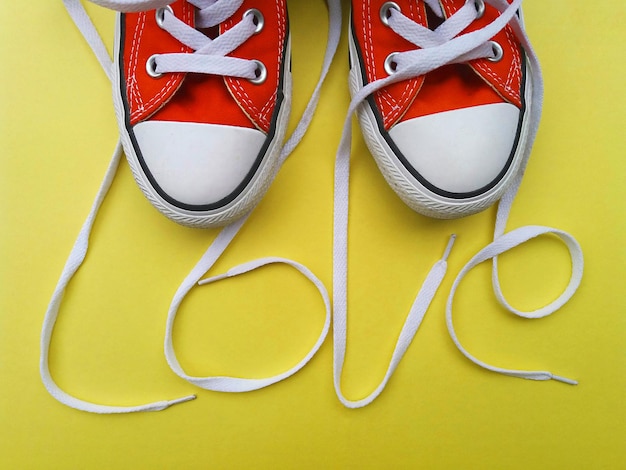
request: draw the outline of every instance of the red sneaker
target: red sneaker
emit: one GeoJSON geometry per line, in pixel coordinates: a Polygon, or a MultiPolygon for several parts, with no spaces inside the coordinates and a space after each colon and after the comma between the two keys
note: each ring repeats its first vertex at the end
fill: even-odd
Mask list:
{"type": "Polygon", "coordinates": [[[114,1],[92,0],[128,12],[156,4],[172,4],[156,10],[119,14],[116,36],[114,78],[114,102],[124,149],[138,185],[152,204],[170,219],[187,226],[208,227],[227,224],[250,211],[265,193],[279,168],[278,162],[290,110],[291,78],[289,68],[290,46],[287,14],[285,1],[240,0],[215,2],[207,0],[179,0],[174,2],[147,0],[114,1]]]}
{"type": "Polygon", "coordinates": [[[382,173],[390,185],[411,208],[425,215],[440,218],[462,217],[485,209],[501,197],[519,171],[525,154],[532,142],[528,138],[531,85],[524,52],[511,26],[504,23],[497,29],[493,23],[501,14],[496,8],[480,0],[431,0],[386,2],[382,0],[353,1],[350,30],[350,91],[355,95],[364,87],[382,79],[389,83],[371,95],[362,103],[357,112],[364,138],[382,173]],[[490,30],[494,33],[481,39],[490,30]]]}

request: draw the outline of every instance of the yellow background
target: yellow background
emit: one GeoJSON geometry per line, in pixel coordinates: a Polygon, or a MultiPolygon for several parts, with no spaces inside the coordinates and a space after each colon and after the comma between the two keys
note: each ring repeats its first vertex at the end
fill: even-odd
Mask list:
{"type": "MultiPolygon", "coordinates": [[[[609,0],[596,4],[558,0],[524,2],[527,29],[544,67],[546,94],[542,123],[528,170],[507,228],[531,224],[554,226],[574,234],[584,249],[586,265],[582,286],[571,302],[551,317],[533,322],[506,314],[492,296],[489,265],[476,268],[460,286],[454,308],[460,340],[479,358],[506,367],[544,369],[581,380],[579,386],[519,380],[486,372],[467,361],[449,340],[444,321],[444,304],[454,277],[467,260],[491,239],[495,209],[457,221],[433,221],[412,212],[386,186],[358,134],[353,147],[350,232],[349,346],[343,382],[346,395],[355,399],[368,394],[382,378],[395,340],[414,295],[431,265],[438,259],[450,233],[458,233],[449,272],[415,340],[383,395],[365,410],[346,410],[336,399],[332,384],[332,346],[329,338],[312,362],[291,379],[260,391],[243,394],[223,394],[196,389],[170,372],[161,350],[166,314],[173,292],[218,232],[182,228],[160,216],[140,194],[124,161],[94,228],[89,258],[67,291],[51,347],[51,373],[63,388],[81,398],[114,405],[131,405],[197,393],[199,399],[162,412],[115,416],[92,415],[67,408],[50,397],[38,378],[39,336],[45,309],[78,231],[90,207],[116,141],[116,127],[108,82],[59,1],[4,1],[0,15],[0,226],[0,467],[5,468],[542,468],[626,468],[625,246],[626,2],[609,0]]],[[[191,374],[270,376],[292,365],[308,350],[323,322],[323,306],[314,288],[289,268],[278,266],[193,291],[183,306],[175,330],[175,346],[183,364],[191,374]]],[[[245,227],[217,265],[213,274],[255,257],[274,255],[300,260],[331,287],[332,188],[334,156],[348,101],[345,34],[312,126],[245,227]]],[[[502,256],[502,283],[509,298],[520,308],[537,307],[555,298],[570,278],[566,248],[548,236],[502,256]]],[[[293,36],[295,92],[292,128],[314,84],[323,54],[327,21],[324,1],[289,1],[293,36]]],[[[89,10],[108,45],[112,46],[114,13],[89,5],[89,10]]]]}

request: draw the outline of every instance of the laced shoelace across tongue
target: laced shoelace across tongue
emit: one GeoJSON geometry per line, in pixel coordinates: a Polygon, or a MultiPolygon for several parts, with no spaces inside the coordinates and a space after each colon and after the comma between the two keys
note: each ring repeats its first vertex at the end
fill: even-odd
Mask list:
{"type": "Polygon", "coordinates": [[[190,53],[178,53],[158,54],[154,56],[155,68],[155,73],[188,72],[246,78],[252,80],[259,78],[259,64],[253,60],[226,56],[239,47],[257,31],[259,18],[252,14],[245,15],[239,23],[231,29],[213,39],[202,33],[199,29],[215,27],[227,20],[240,8],[243,0],[230,1],[226,2],[211,0],[187,0],[198,8],[195,19],[195,28],[176,18],[174,14],[167,8],[163,8],[159,11],[162,16],[161,27],[179,41],[196,52],[190,53]]]}
{"type": "MultiPolygon", "coordinates": [[[[417,47],[416,51],[396,52],[393,56],[408,64],[426,61],[425,53],[417,51],[428,49],[435,52],[439,46],[443,46],[456,38],[474,22],[480,13],[474,3],[469,1],[434,30],[430,29],[415,22],[404,15],[397,9],[392,7],[388,8],[389,16],[386,21],[389,27],[397,34],[417,47]]],[[[493,58],[493,48],[489,41],[483,41],[475,39],[472,47],[465,53],[461,53],[447,60],[436,61],[426,68],[426,72],[416,73],[412,76],[423,75],[428,72],[445,65],[456,63],[463,63],[480,58],[493,58]]],[[[444,13],[438,0],[426,0],[425,3],[429,6],[436,16],[443,20],[444,13]]],[[[466,44],[472,44],[469,40],[466,44]]]]}
{"type": "MultiPolygon", "coordinates": [[[[504,235],[505,228],[514,198],[518,191],[539,124],[543,94],[543,82],[538,61],[517,15],[523,1],[484,0],[497,9],[501,14],[484,28],[461,34],[479,15],[474,1],[470,0],[454,14],[433,31],[411,21],[394,8],[390,8],[388,22],[394,31],[419,48],[415,50],[399,53],[394,56],[395,71],[387,77],[367,84],[354,95],[350,104],[335,162],[333,272],[334,386],[340,401],[349,408],[365,407],[380,395],[420,326],[421,321],[443,279],[451,243],[442,259],[433,266],[417,296],[400,335],[383,381],[371,394],[359,400],[349,400],[341,391],[341,378],[346,350],[348,230],[351,124],[352,116],[367,97],[391,84],[425,74],[445,65],[466,62],[473,59],[492,57],[494,53],[490,39],[509,24],[528,56],[533,83],[529,134],[520,170],[498,205],[494,241],[473,257],[459,273],[450,292],[446,308],[446,320],[450,335],[458,349],[470,360],[483,368],[511,376],[536,380],[556,380],[570,384],[577,384],[574,380],[561,377],[545,371],[522,371],[492,366],[472,356],[462,345],[456,335],[452,318],[452,307],[456,289],[465,275],[477,265],[489,259],[493,260],[493,288],[500,303],[512,313],[529,318],[537,318],[551,314],[565,304],[573,295],[581,282],[583,267],[582,250],[574,238],[565,232],[548,227],[531,226],[518,228],[504,235]],[[572,276],[566,289],[555,301],[534,312],[525,313],[515,309],[506,301],[499,283],[497,256],[533,238],[546,234],[556,235],[568,246],[572,262],[572,276]]],[[[444,16],[438,0],[424,0],[437,16],[444,16]]]]}
{"type": "MultiPolygon", "coordinates": [[[[187,0],[198,9],[195,19],[195,29],[175,17],[167,7],[175,0],[90,0],[95,4],[124,13],[139,12],[154,9],[161,9],[162,18],[161,27],[182,43],[196,52],[192,53],[180,53],[160,54],[155,56],[156,73],[189,72],[212,74],[253,79],[257,78],[258,65],[255,61],[226,56],[242,44],[254,34],[257,28],[254,15],[245,15],[241,22],[229,31],[213,40],[201,32],[196,28],[213,28],[231,17],[242,6],[243,0],[187,0]]],[[[66,1],[66,6],[71,15],[84,24],[86,15],[80,11],[81,7],[66,1]]],[[[94,50],[101,63],[108,61],[108,55],[104,55],[105,50],[94,50]]],[[[89,37],[94,38],[94,32],[84,31],[89,37]]],[[[94,41],[92,47],[99,48],[94,41]]]]}

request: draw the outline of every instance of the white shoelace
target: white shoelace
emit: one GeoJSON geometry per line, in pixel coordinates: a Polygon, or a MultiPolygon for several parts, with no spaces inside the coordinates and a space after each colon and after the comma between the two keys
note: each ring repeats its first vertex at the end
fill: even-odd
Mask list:
{"type": "MultiPolygon", "coordinates": [[[[213,40],[175,17],[170,10],[164,7],[161,11],[163,16],[161,27],[182,43],[194,50],[194,53],[172,53],[153,56],[155,64],[155,70],[157,74],[172,72],[189,72],[211,74],[252,79],[256,79],[257,65],[253,60],[249,60],[227,56],[254,35],[257,28],[253,14],[245,15],[240,22],[231,29],[213,40]]],[[[230,1],[226,3],[213,0],[187,0],[198,8],[196,16],[196,28],[210,28],[218,25],[232,16],[242,4],[243,0],[230,1]]]]}
{"type": "MultiPolygon", "coordinates": [[[[533,78],[533,91],[529,139],[521,168],[512,184],[499,203],[493,242],[478,252],[459,273],[450,292],[446,309],[446,320],[451,337],[462,353],[477,365],[499,373],[536,380],[556,379],[570,384],[577,382],[545,372],[504,369],[486,364],[468,353],[457,338],[452,321],[452,306],[456,288],[467,273],[483,261],[493,259],[492,283],[498,300],[508,311],[529,318],[537,318],[551,314],[565,304],[575,292],[582,278],[583,261],[581,248],[571,235],[553,228],[535,226],[521,227],[505,234],[505,228],[514,198],[519,188],[539,122],[543,92],[543,86],[538,62],[516,14],[522,0],[509,4],[503,0],[486,0],[501,12],[500,17],[481,30],[457,37],[475,18],[476,11],[471,1],[434,31],[415,25],[392,9],[389,23],[396,32],[422,49],[395,55],[396,72],[385,79],[369,84],[353,97],[337,154],[335,170],[334,223],[334,323],[334,383],[338,397],[345,406],[352,408],[362,407],[370,403],[381,393],[410,344],[446,272],[447,260],[454,238],[450,240],[443,256],[431,269],[418,294],[403,326],[383,381],[369,396],[355,401],[347,399],[341,390],[341,379],[346,349],[347,309],[347,244],[349,173],[351,134],[351,118],[358,105],[372,93],[393,83],[426,73],[446,64],[463,62],[493,54],[489,39],[509,23],[527,53],[533,78]],[[531,239],[544,234],[554,234],[566,242],[572,261],[572,275],[568,286],[557,300],[533,312],[521,312],[509,305],[501,291],[498,275],[497,256],[531,239]]],[[[168,313],[166,328],[165,353],[169,364],[178,375],[205,389],[238,392],[257,389],[287,378],[306,364],[323,342],[329,327],[330,309],[326,289],[308,269],[298,263],[280,258],[266,258],[243,264],[223,274],[199,281],[228,246],[245,222],[245,218],[223,229],[176,292],[168,313]],[[178,362],[172,344],[172,329],[180,303],[196,283],[203,284],[238,275],[270,263],[285,263],[294,267],[316,285],[326,304],[326,321],[318,339],[308,354],[291,369],[275,376],[263,379],[249,379],[229,377],[195,377],[187,375],[178,362]]],[[[49,346],[64,290],[86,257],[90,232],[99,208],[110,186],[121,158],[122,150],[119,142],[98,194],[67,261],[45,316],[41,341],[41,375],[46,388],[59,401],[74,408],[96,413],[125,413],[137,411],[156,411],[195,398],[195,396],[137,406],[119,407],[100,405],[78,399],[61,390],[51,377],[48,364],[49,346]]],[[[320,80],[296,129],[281,152],[281,164],[301,140],[312,118],[322,85],[340,37],[341,11],[339,0],[328,0],[330,23],[328,44],[320,80]]],[[[94,52],[108,77],[112,76],[111,62],[105,47],[79,0],[64,0],[67,9],[94,52]]],[[[100,5],[120,11],[143,11],[167,6],[173,0],[90,0],[100,5]]],[[[187,68],[186,58],[172,66],[163,56],[157,60],[158,73],[187,68]]],[[[202,42],[190,46],[198,53],[216,52],[219,47],[200,38],[202,42]]],[[[441,17],[440,4],[434,0],[424,0],[441,17]]],[[[223,64],[216,61],[209,66],[215,71],[223,64]]],[[[178,26],[169,23],[174,35],[178,26]]]]}
{"type": "MultiPolygon", "coordinates": [[[[223,229],[177,291],[168,313],[165,343],[165,353],[168,363],[177,374],[195,385],[211,390],[237,392],[253,390],[267,386],[289,377],[302,368],[315,354],[325,339],[330,325],[330,301],[325,287],[306,267],[294,261],[281,258],[264,258],[246,263],[231,269],[225,274],[211,277],[199,283],[203,284],[248,272],[271,263],[283,263],[295,268],[315,285],[324,301],[326,309],[325,323],[317,341],[303,359],[290,369],[275,376],[263,379],[250,379],[231,377],[194,377],[186,374],[178,362],[172,344],[172,328],[179,305],[190,290],[211,267],[228,246],[247,219],[249,215],[223,229]]],[[[41,340],[40,371],[43,383],[51,395],[63,404],[79,410],[96,413],[127,413],[141,411],[159,411],[176,404],[194,399],[195,395],[136,406],[111,406],[98,404],[79,399],[63,391],[52,378],[49,368],[49,355],[50,343],[65,289],[84,261],[88,249],[90,233],[97,214],[115,176],[122,154],[122,148],[119,140],[89,214],[81,229],[54,291],[43,321],[41,340]]],[[[298,124],[281,152],[280,163],[284,162],[303,137],[311,121],[319,99],[321,89],[339,42],[341,26],[341,8],[339,0],[327,0],[330,20],[327,46],[320,78],[308,104],[298,124]]],[[[112,80],[112,63],[102,40],[79,0],[63,0],[67,10],[96,56],[108,77],[112,80]]],[[[165,7],[174,0],[90,0],[102,6],[124,12],[135,12],[165,7]]],[[[207,9],[211,6],[226,13],[229,0],[189,2],[207,9]]],[[[206,73],[220,73],[221,67],[228,68],[225,62],[219,62],[217,66],[208,58],[206,73]]],[[[182,58],[174,68],[183,72],[194,63],[182,58]]],[[[217,43],[217,39],[210,43],[206,41],[195,53],[204,53],[217,43]]],[[[173,34],[179,34],[179,25],[169,22],[173,34]]],[[[157,70],[164,72],[169,65],[163,65],[159,62],[156,66],[165,68],[157,70]]],[[[238,73],[230,69],[223,74],[238,73]]]]}
{"type": "MultiPolygon", "coordinates": [[[[543,84],[539,63],[517,15],[523,0],[515,0],[510,4],[503,0],[484,0],[499,10],[500,16],[482,29],[459,35],[479,16],[474,1],[468,0],[463,7],[433,31],[415,23],[394,8],[390,8],[389,26],[398,34],[417,46],[416,50],[399,53],[394,56],[395,72],[387,77],[366,85],[354,95],[349,108],[335,162],[333,286],[334,382],[337,395],[345,407],[356,408],[369,404],[381,393],[412,340],[433,297],[443,278],[449,245],[443,258],[431,270],[417,296],[400,334],[384,379],[371,394],[361,400],[351,400],[345,397],[340,386],[346,350],[348,231],[350,158],[352,117],[357,108],[371,94],[391,84],[425,74],[447,64],[466,62],[471,59],[492,57],[493,51],[490,39],[509,24],[526,52],[530,65],[533,83],[528,142],[520,169],[510,187],[499,202],[493,242],[474,256],[460,272],[454,283],[447,302],[446,319],[449,332],[455,344],[466,357],[476,364],[487,369],[512,376],[538,380],[556,379],[573,385],[577,382],[545,372],[512,370],[492,366],[472,356],[461,344],[455,332],[452,317],[452,308],[455,291],[463,278],[475,265],[493,258],[493,288],[500,303],[512,313],[529,318],[537,318],[551,314],[565,304],[572,296],[580,284],[583,268],[582,249],[571,235],[553,228],[533,226],[519,228],[505,234],[505,228],[514,198],[518,191],[539,124],[543,94],[543,84]],[[516,310],[505,299],[499,284],[497,256],[533,238],[545,234],[554,234],[566,242],[572,261],[572,274],[569,285],[557,300],[536,311],[526,313],[516,310]]],[[[439,1],[425,0],[436,15],[443,16],[439,1]]]]}

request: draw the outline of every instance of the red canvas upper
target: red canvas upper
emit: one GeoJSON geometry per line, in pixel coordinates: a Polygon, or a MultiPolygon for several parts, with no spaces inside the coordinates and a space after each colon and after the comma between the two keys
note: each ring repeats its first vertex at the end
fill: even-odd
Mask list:
{"type": "MultiPolygon", "coordinates": [[[[508,26],[492,39],[502,46],[504,54],[500,61],[492,62],[486,59],[478,59],[466,64],[458,64],[445,66],[426,75],[396,83],[375,93],[374,98],[378,109],[381,113],[384,125],[387,130],[398,122],[435,113],[486,104],[507,102],[521,108],[521,54],[512,29],[508,26]]],[[[385,60],[390,53],[413,50],[417,47],[400,36],[380,20],[380,10],[385,0],[358,1],[354,0],[352,12],[355,36],[362,54],[367,81],[371,82],[388,76],[384,68],[385,60]]],[[[425,3],[408,0],[395,0],[403,14],[422,26],[428,27],[429,20],[425,3]]],[[[493,21],[500,13],[487,4],[485,14],[470,25],[462,34],[479,29],[493,21]]],[[[465,0],[440,0],[446,19],[453,14],[465,4],[465,0]]]]}
{"type": "MultiPolygon", "coordinates": [[[[288,26],[285,0],[278,0],[271,2],[260,0],[246,0],[237,12],[219,27],[220,32],[227,31],[240,21],[246,11],[252,8],[258,9],[264,16],[264,28],[231,53],[233,57],[260,60],[267,68],[267,79],[261,84],[253,84],[247,79],[188,73],[167,73],[156,79],[147,74],[145,65],[149,57],[155,54],[182,52],[193,52],[157,25],[155,11],[124,14],[122,20],[124,33],[122,56],[131,126],[148,119],[163,121],[194,122],[256,128],[267,133],[274,110],[288,26]]],[[[171,5],[176,17],[193,27],[196,8],[185,0],[178,0],[171,5]]]]}

